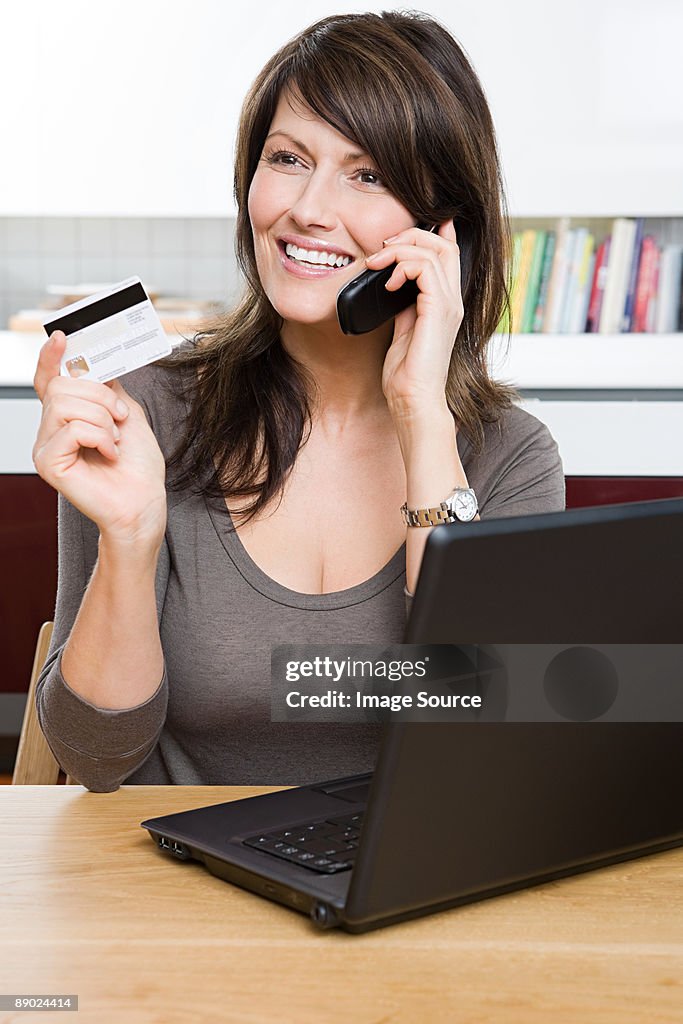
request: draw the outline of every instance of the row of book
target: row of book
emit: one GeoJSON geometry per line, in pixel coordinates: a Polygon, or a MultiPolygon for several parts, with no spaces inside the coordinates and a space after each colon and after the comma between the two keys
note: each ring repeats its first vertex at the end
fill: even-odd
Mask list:
{"type": "MultiPolygon", "coordinates": [[[[558,218],[555,230],[526,230],[513,233],[512,333],[578,334],[583,333],[665,333],[683,331],[683,244],[675,243],[659,246],[653,235],[644,233],[644,218],[615,218],[609,235],[596,246],[596,238],[586,226],[570,228],[570,218],[558,218]]],[[[498,327],[499,333],[509,333],[510,318],[507,310],[498,327]]]]}

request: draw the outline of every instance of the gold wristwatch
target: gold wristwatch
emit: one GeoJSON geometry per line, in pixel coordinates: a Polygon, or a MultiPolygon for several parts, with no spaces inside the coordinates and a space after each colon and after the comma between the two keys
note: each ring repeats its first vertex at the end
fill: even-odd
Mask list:
{"type": "Polygon", "coordinates": [[[427,527],[459,521],[468,522],[474,519],[478,511],[478,502],[473,489],[456,487],[450,495],[436,507],[410,510],[405,502],[400,508],[406,525],[414,527],[427,527]]]}

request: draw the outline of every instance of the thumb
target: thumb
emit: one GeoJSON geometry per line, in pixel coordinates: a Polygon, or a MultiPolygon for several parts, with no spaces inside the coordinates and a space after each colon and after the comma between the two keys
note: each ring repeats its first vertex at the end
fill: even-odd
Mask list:
{"type": "Polygon", "coordinates": [[[128,412],[138,404],[134,398],[128,393],[118,379],[115,378],[105,383],[107,387],[109,387],[116,396],[118,400],[124,403],[128,412]]]}
{"type": "Polygon", "coordinates": [[[66,348],[66,336],[63,331],[54,331],[50,336],[47,342],[41,347],[33,383],[34,389],[42,402],[47,385],[52,378],[60,375],[60,363],[66,348]]]}

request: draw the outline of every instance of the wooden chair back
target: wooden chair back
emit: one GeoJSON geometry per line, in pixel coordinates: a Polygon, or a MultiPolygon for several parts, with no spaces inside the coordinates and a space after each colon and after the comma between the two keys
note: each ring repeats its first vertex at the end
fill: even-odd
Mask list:
{"type": "MultiPolygon", "coordinates": [[[[47,656],[53,631],[53,621],[43,623],[39,632],[34,658],[26,706],[12,780],[12,785],[53,785],[58,783],[60,767],[50,748],[39,724],[35,699],[36,685],[47,656]]],[[[71,778],[67,775],[66,784],[75,784],[71,778]]]]}

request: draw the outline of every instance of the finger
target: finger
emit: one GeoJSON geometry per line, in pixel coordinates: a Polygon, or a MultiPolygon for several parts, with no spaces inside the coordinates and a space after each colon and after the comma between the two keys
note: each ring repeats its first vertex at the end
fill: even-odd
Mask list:
{"type": "Polygon", "coordinates": [[[109,432],[115,441],[120,438],[120,431],[109,410],[99,403],[93,402],[72,394],[58,393],[46,399],[37,437],[36,444],[40,445],[44,443],[68,422],[76,419],[91,423],[109,432]]]}
{"type": "Polygon", "coordinates": [[[129,411],[127,404],[125,412],[119,409],[116,404],[119,399],[116,393],[105,384],[95,381],[63,376],[57,376],[49,380],[43,395],[43,404],[58,394],[72,395],[101,405],[106,408],[114,419],[119,420],[124,419],[129,411]]]}
{"type": "Polygon", "coordinates": [[[68,423],[42,446],[35,445],[32,455],[34,465],[41,477],[55,486],[53,481],[59,478],[60,472],[70,468],[74,463],[80,448],[96,449],[109,461],[114,462],[118,461],[119,451],[108,432],[85,421],[73,420],[68,423]]]}
{"type": "Polygon", "coordinates": [[[61,331],[54,331],[42,347],[41,347],[33,383],[34,389],[42,402],[45,391],[50,380],[60,375],[60,362],[66,347],[66,335],[61,331]]]}
{"type": "Polygon", "coordinates": [[[122,385],[119,380],[115,378],[108,382],[107,385],[116,397],[116,407],[122,418],[128,415],[133,401],[128,393],[122,385]]]}
{"type": "MultiPolygon", "coordinates": [[[[379,269],[396,260],[413,259],[419,254],[430,259],[438,266],[444,269],[444,288],[447,293],[452,293],[461,301],[461,277],[460,250],[455,240],[412,228],[400,236],[412,233],[433,240],[425,245],[421,245],[422,239],[413,244],[402,242],[385,243],[384,249],[366,259],[368,269],[379,269]]],[[[439,230],[455,234],[454,222],[450,221],[441,225],[439,230]]]]}
{"type": "Polygon", "coordinates": [[[430,300],[442,300],[446,307],[446,316],[454,322],[461,323],[464,316],[464,310],[461,296],[454,297],[448,288],[444,287],[443,268],[426,261],[411,260],[403,260],[395,269],[385,286],[386,290],[394,291],[398,289],[408,280],[416,280],[422,296],[430,300]]]}
{"type": "Polygon", "coordinates": [[[400,259],[397,265],[385,286],[389,290],[395,290],[409,279],[416,280],[429,270],[431,272],[424,278],[424,287],[420,286],[422,291],[441,292],[447,301],[452,289],[449,285],[443,266],[438,258],[428,259],[411,259],[409,253],[415,254],[417,250],[408,248],[408,255],[400,259]]]}
{"type": "Polygon", "coordinates": [[[454,221],[453,219],[449,219],[440,225],[438,231],[438,237],[444,238],[448,241],[453,242],[457,244],[457,235],[454,221]]]}
{"type": "Polygon", "coordinates": [[[379,269],[401,259],[413,259],[419,257],[431,261],[436,265],[439,260],[439,255],[435,249],[404,243],[393,243],[378,252],[367,257],[366,262],[370,269],[379,269]]]}
{"type": "MultiPolygon", "coordinates": [[[[384,241],[382,253],[393,244],[410,245],[423,248],[437,253],[440,260],[446,267],[447,276],[460,283],[460,250],[457,244],[457,238],[453,219],[449,219],[440,225],[437,232],[431,232],[416,227],[410,228],[384,241]]],[[[383,265],[374,262],[368,265],[373,268],[383,265]]]]}
{"type": "Polygon", "coordinates": [[[430,231],[422,228],[414,227],[408,228],[401,232],[383,241],[384,247],[395,242],[413,245],[421,245],[427,247],[433,246],[440,251],[448,244],[452,244],[453,239],[450,235],[446,236],[443,230],[447,224],[453,224],[452,219],[440,225],[438,229],[430,231]]]}

